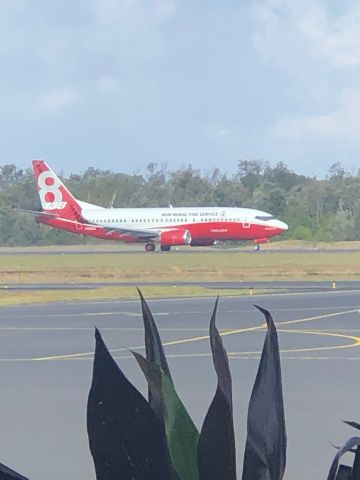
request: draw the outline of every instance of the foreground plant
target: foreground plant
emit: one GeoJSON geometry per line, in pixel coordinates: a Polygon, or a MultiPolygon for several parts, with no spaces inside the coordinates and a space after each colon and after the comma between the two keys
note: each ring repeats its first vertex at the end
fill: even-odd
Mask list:
{"type": "MultiPolygon", "coordinates": [[[[109,353],[97,329],[95,334],[96,342],[93,377],[88,403],[88,435],[98,480],[108,480],[118,478],[125,480],[159,479],[176,480],[236,480],[236,454],[233,418],[232,383],[227,354],[216,324],[217,300],[210,322],[209,335],[214,366],[217,376],[217,388],[199,433],[176,392],[157,329],[149,307],[140,292],[145,333],[146,358],[138,353],[133,353],[148,382],[149,392],[148,403],[126,378],[109,353]]],[[[248,428],[242,480],[282,480],[286,462],[286,439],[279,350],[275,325],[269,312],[258,307],[265,316],[268,329],[256,379],[249,405],[248,428]]]]}

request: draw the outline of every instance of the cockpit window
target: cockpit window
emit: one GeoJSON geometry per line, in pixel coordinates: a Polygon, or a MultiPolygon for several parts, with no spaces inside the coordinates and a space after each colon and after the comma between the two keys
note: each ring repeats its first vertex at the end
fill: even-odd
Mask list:
{"type": "Polygon", "coordinates": [[[276,217],[270,216],[255,216],[255,220],[256,219],[263,221],[267,221],[272,220],[276,217]]]}

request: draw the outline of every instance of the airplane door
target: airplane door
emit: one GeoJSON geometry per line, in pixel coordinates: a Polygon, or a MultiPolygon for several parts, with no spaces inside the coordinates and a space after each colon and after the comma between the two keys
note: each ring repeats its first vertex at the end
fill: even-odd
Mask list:
{"type": "Polygon", "coordinates": [[[248,219],[246,217],[242,222],[242,227],[245,229],[249,229],[250,227],[250,223],[248,219]]]}

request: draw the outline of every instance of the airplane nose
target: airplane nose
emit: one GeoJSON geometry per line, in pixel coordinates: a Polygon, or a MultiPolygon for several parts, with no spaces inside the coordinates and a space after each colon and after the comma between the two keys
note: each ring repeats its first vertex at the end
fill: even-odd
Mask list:
{"type": "Polygon", "coordinates": [[[274,221],[273,219],[272,226],[275,228],[283,231],[287,231],[288,229],[288,225],[284,222],[281,221],[277,219],[275,219],[274,221]]]}

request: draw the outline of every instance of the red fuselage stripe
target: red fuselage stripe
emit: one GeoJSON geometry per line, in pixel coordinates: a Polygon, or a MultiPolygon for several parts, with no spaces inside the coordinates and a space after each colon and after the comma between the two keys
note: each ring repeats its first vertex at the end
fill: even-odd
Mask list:
{"type": "MultiPolygon", "coordinates": [[[[164,225],[157,227],[153,227],[154,231],[154,237],[156,234],[155,230],[167,229],[189,231],[193,240],[249,240],[259,238],[269,238],[278,235],[284,231],[281,229],[253,223],[247,223],[245,228],[241,222],[225,222],[219,221],[217,222],[209,222],[186,224],[172,225],[164,225]]],[[[137,237],[130,234],[124,234],[115,230],[111,230],[111,227],[105,228],[100,225],[93,225],[60,218],[46,218],[40,214],[38,220],[46,225],[73,233],[104,239],[118,240],[129,243],[134,243],[139,242],[144,243],[144,239],[139,240],[137,237]]]]}

